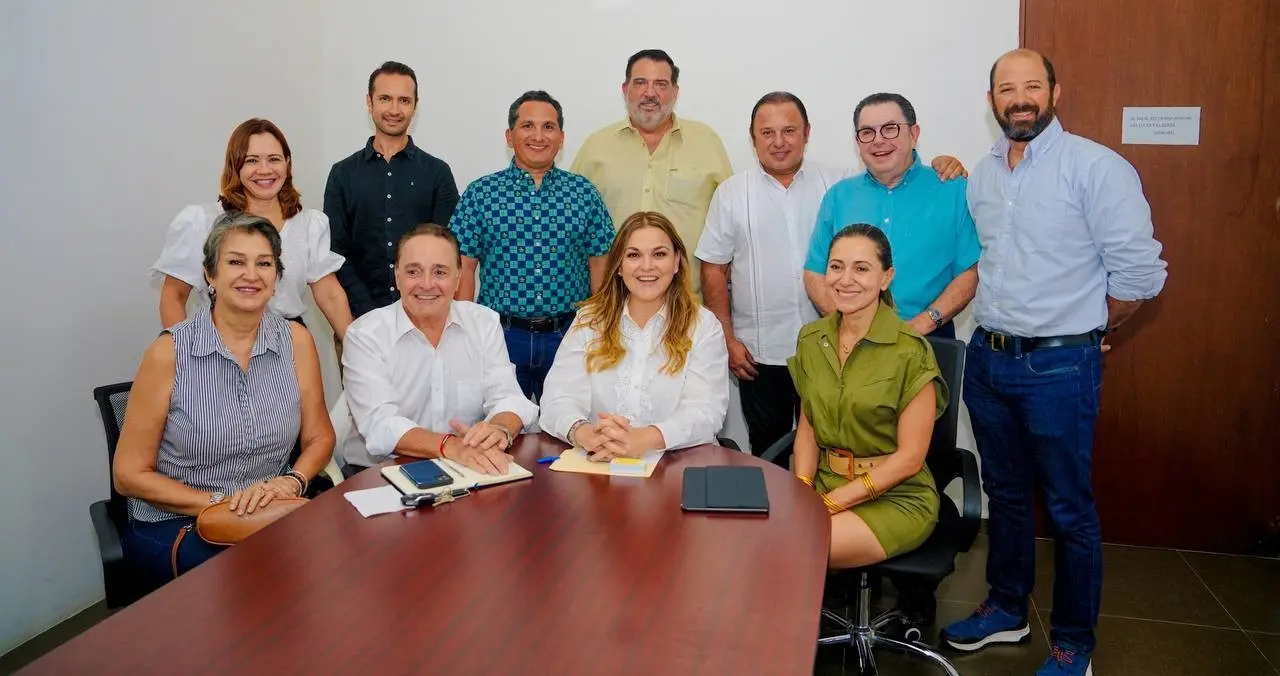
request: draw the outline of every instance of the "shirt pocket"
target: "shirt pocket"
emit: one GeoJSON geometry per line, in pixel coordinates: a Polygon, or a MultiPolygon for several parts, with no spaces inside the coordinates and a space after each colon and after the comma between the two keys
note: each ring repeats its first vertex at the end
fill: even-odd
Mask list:
{"type": "Polygon", "coordinates": [[[668,177],[666,196],[669,201],[692,207],[699,208],[709,204],[713,187],[708,173],[696,168],[685,170],[673,169],[668,177]]]}
{"type": "Polygon", "coordinates": [[[896,365],[871,369],[865,375],[855,378],[852,389],[853,407],[867,412],[875,423],[895,423],[898,416],[898,402],[901,389],[901,374],[896,365]]]}
{"type": "Polygon", "coordinates": [[[472,424],[485,418],[484,404],[485,387],[483,379],[461,380],[457,384],[457,405],[456,412],[459,419],[466,424],[472,424]]]}

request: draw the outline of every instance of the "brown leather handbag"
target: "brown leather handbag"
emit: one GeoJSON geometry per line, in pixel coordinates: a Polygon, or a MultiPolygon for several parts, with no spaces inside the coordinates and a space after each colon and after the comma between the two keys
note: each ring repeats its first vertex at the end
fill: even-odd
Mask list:
{"type": "Polygon", "coordinates": [[[299,497],[289,498],[276,497],[264,507],[258,507],[251,513],[239,515],[231,511],[228,500],[205,507],[197,517],[195,526],[198,534],[204,541],[217,545],[229,545],[236,544],[303,505],[307,503],[308,499],[299,497]]]}
{"type": "MultiPolygon", "coordinates": [[[[310,501],[303,497],[284,498],[276,497],[264,507],[258,507],[250,514],[239,515],[231,511],[229,501],[223,501],[206,507],[198,514],[194,527],[200,538],[211,544],[226,546],[236,544],[310,501]]],[[[181,543],[192,526],[180,530],[171,549],[171,565],[174,577],[178,576],[178,555],[181,543]]]]}

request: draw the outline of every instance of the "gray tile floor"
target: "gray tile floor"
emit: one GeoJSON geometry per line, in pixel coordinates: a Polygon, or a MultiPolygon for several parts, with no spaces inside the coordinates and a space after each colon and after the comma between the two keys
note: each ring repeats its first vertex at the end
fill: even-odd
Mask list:
{"type": "MultiPolygon", "coordinates": [[[[1093,665],[1096,676],[1263,676],[1280,674],[1280,560],[1106,545],[1104,549],[1104,585],[1098,634],[1099,642],[1093,665]]],[[[992,648],[970,655],[947,653],[964,676],[1032,675],[1047,653],[1048,631],[1052,607],[1053,543],[1041,540],[1037,544],[1037,585],[1033,593],[1032,643],[992,648]]],[[[924,641],[936,646],[939,627],[969,614],[986,595],[984,572],[987,550],[986,536],[982,534],[971,552],[961,555],[955,572],[939,589],[939,624],[926,633],[924,641]]],[[[918,659],[883,651],[877,654],[877,663],[884,676],[939,674],[939,670],[918,659]]],[[[815,674],[856,674],[856,655],[841,647],[819,649],[815,674]]],[[[881,603],[891,605],[891,591],[881,603]]]]}
{"type": "MultiPolygon", "coordinates": [[[[1106,545],[1104,549],[1105,575],[1098,649],[1093,667],[1096,676],[1280,676],[1280,560],[1106,545]]],[[[973,655],[950,655],[964,676],[1032,675],[1047,653],[1048,629],[1052,603],[1052,543],[1038,542],[1038,584],[1033,594],[1033,640],[1026,645],[994,647],[973,655]]],[[[967,615],[986,595],[984,572],[987,548],[985,536],[980,536],[973,550],[957,560],[957,570],[939,589],[939,624],[926,632],[925,641],[937,646],[938,627],[967,615]]],[[[100,603],[0,657],[0,674],[12,673],[108,616],[100,603]]],[[[881,674],[911,676],[941,673],[922,661],[887,652],[876,655],[881,674]]],[[[842,647],[819,649],[815,674],[837,675],[856,671],[846,661],[854,658],[842,647]]],[[[891,604],[891,594],[881,602],[891,604]]]]}

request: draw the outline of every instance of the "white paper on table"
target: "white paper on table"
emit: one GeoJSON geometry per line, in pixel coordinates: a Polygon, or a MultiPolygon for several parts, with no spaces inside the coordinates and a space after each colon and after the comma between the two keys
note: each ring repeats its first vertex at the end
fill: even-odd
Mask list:
{"type": "Polygon", "coordinates": [[[367,518],[371,516],[402,511],[410,508],[400,503],[401,492],[389,484],[375,488],[350,491],[344,494],[344,498],[354,506],[363,517],[367,518]]]}

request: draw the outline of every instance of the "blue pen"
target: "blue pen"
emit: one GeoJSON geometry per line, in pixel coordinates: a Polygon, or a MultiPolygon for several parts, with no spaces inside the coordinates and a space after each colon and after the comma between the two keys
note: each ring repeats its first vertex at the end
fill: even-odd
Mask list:
{"type": "Polygon", "coordinates": [[[544,456],[536,460],[536,464],[548,464],[552,463],[558,459],[558,456],[544,456]]]}

